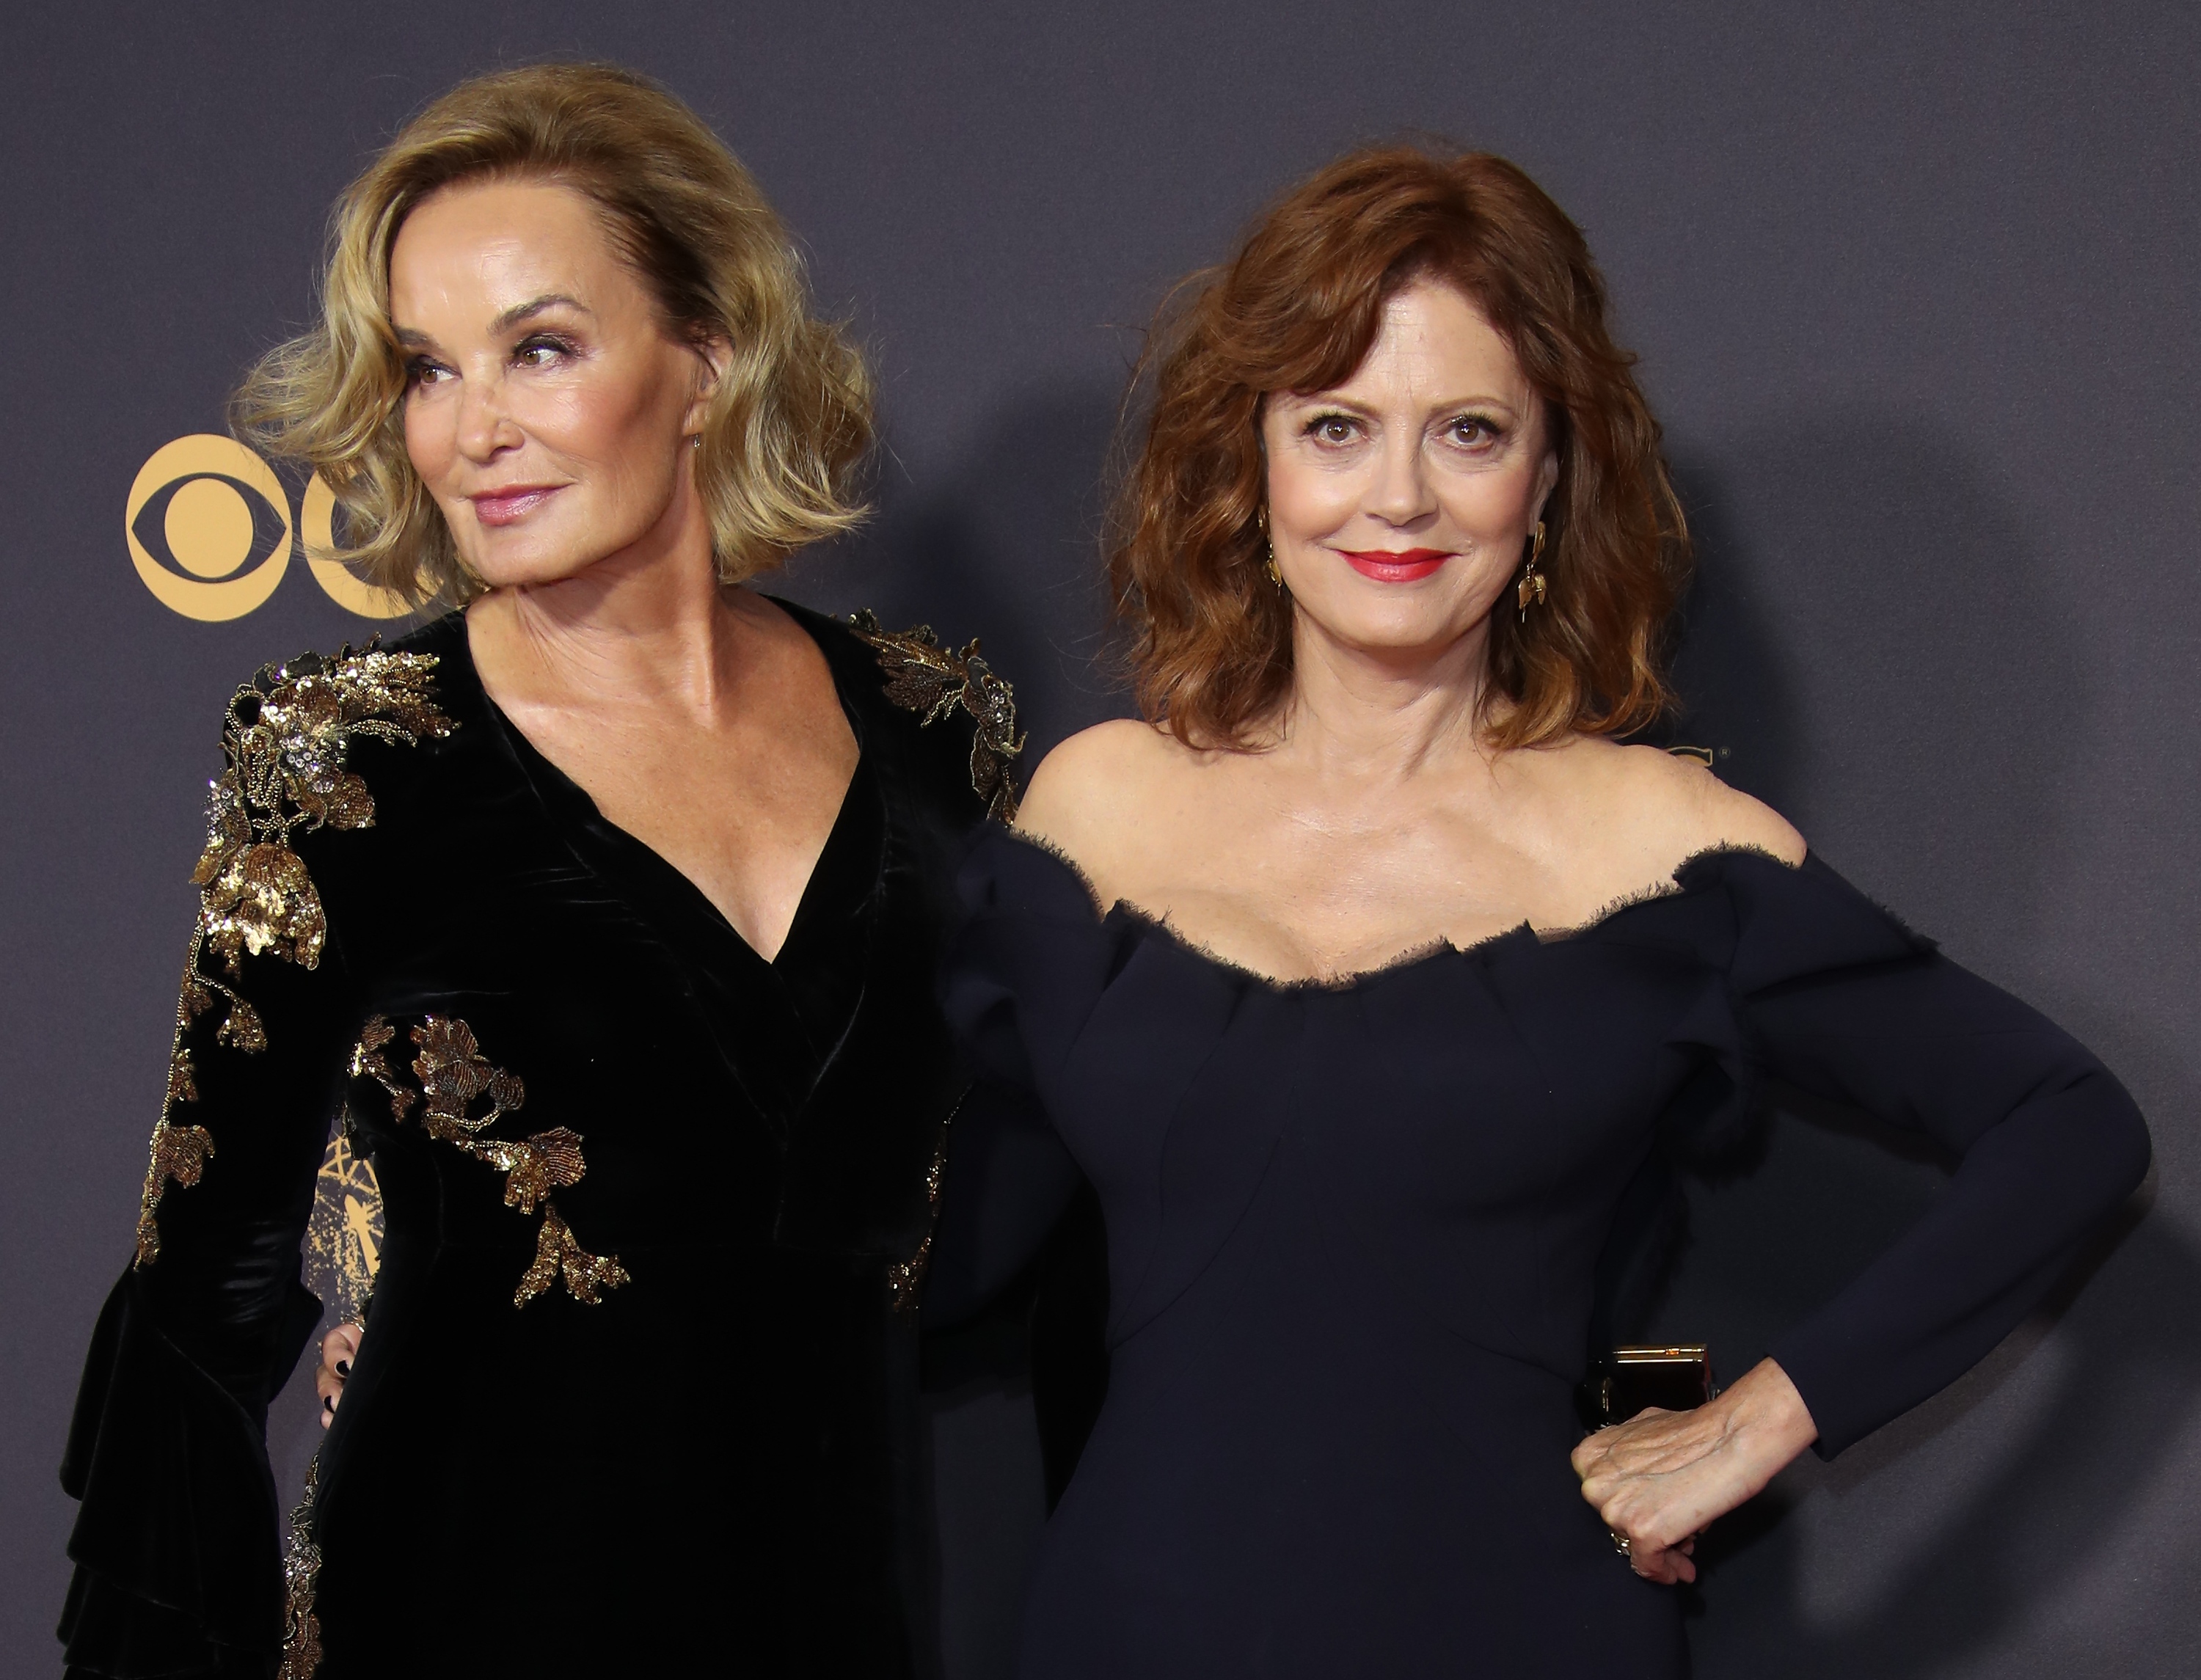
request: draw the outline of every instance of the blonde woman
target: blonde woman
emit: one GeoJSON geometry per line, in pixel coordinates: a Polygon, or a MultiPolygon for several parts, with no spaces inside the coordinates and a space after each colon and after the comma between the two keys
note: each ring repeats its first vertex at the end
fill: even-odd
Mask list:
{"type": "Polygon", "coordinates": [[[857,355],[811,308],[789,241],[750,177],[691,112],[649,83],[604,68],[543,67],[468,82],[420,115],[340,201],[320,326],[265,361],[239,397],[244,429],[334,486],[367,579],[449,610],[396,643],[266,668],[229,705],[171,1065],[131,1262],[98,1321],[63,1473],[81,1508],[62,1631],[73,1673],[302,1676],[534,1672],[903,1675],[917,1663],[924,1572],[913,1524],[914,1313],[955,1068],[931,986],[956,849],[983,814],[1009,808],[1010,696],[977,659],[773,602],[746,581],[789,552],[854,522],[848,479],[870,439],[869,388],[857,355]],[[365,1330],[283,1556],[263,1423],[320,1310],[300,1283],[299,1244],[333,1116],[378,1173],[388,1229],[365,1330]]]}

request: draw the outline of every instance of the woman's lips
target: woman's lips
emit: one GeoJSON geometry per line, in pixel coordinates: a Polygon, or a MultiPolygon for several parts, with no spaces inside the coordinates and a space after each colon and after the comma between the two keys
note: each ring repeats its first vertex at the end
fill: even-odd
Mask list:
{"type": "Polygon", "coordinates": [[[1452,552],[1425,549],[1416,549],[1400,552],[1376,550],[1365,551],[1340,551],[1357,572],[1374,580],[1388,583],[1412,582],[1432,575],[1453,555],[1452,552]]]}
{"type": "Polygon", "coordinates": [[[519,486],[469,496],[479,522],[486,526],[502,526],[514,523],[548,501],[564,486],[557,485],[519,486]]]}

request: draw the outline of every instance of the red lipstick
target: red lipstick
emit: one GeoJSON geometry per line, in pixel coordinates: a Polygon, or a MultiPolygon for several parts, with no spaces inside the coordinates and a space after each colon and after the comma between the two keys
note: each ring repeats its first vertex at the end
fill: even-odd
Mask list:
{"type": "Polygon", "coordinates": [[[1378,550],[1361,551],[1341,551],[1347,561],[1362,575],[1382,583],[1404,583],[1416,581],[1434,574],[1453,555],[1453,552],[1421,548],[1399,552],[1378,550]]]}
{"type": "Polygon", "coordinates": [[[495,527],[514,524],[551,498],[563,485],[518,485],[474,494],[468,498],[473,504],[478,521],[484,526],[495,527]]]}

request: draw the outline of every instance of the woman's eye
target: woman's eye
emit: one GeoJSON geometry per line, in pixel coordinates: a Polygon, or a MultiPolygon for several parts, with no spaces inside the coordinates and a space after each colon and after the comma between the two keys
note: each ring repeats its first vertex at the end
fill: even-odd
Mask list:
{"type": "Polygon", "coordinates": [[[419,387],[442,381],[448,374],[449,371],[439,365],[424,359],[415,359],[406,365],[406,378],[408,387],[419,387]]]}
{"type": "Polygon", "coordinates": [[[536,337],[523,342],[515,354],[515,359],[522,367],[542,367],[551,366],[571,352],[571,346],[561,340],[545,337],[536,337]]]}
{"type": "Polygon", "coordinates": [[[1317,417],[1308,426],[1308,433],[1319,442],[1329,444],[1341,444],[1352,441],[1357,432],[1356,423],[1348,417],[1334,414],[1317,417]]]}
{"type": "Polygon", "coordinates": [[[1469,415],[1459,417],[1451,423],[1448,432],[1453,442],[1465,447],[1481,447],[1494,442],[1499,435],[1497,429],[1490,421],[1480,416],[1469,415]]]}

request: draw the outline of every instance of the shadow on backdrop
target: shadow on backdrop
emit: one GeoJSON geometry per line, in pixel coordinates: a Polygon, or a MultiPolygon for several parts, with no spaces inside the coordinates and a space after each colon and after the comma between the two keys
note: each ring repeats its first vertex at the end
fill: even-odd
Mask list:
{"type": "Polygon", "coordinates": [[[870,605],[892,626],[928,622],[948,642],[982,637],[985,656],[1016,688],[1020,724],[1029,733],[1023,777],[1065,736],[1129,708],[1105,667],[1106,598],[1100,575],[1103,466],[1116,418],[1117,391],[1099,383],[1065,382],[1022,394],[980,426],[969,448],[944,471],[927,470],[928,489],[918,492],[886,440],[873,522],[854,537],[806,555],[788,574],[786,592],[807,603],[840,611],[870,605]]]}
{"type": "MultiPolygon", "coordinates": [[[[1835,865],[1885,902],[1933,903],[1968,961],[1993,972],[2022,972],[2073,819],[2060,756],[2087,686],[2057,607],[2015,523],[1968,461],[1932,432],[1875,414],[1829,420],[1758,438],[1678,473],[1700,552],[1676,667],[1685,705],[1667,737],[1714,747],[1722,776],[1788,814],[1835,865]]],[[[1706,1538],[1691,1630],[1699,1676],[1922,1677],[1985,1665],[2061,1582],[2097,1560],[2201,1401],[2201,1334],[2182,1308],[2201,1289],[2201,1256],[2169,1222],[2145,1216],[2151,1187],[2081,1259],[2044,1308],[1970,1376],[1828,1466],[1808,1456],[1706,1538]]],[[[1708,1340],[1728,1380],[1754,1364],[1779,1330],[1834,1294],[1927,1208],[1946,1173],[1932,1145],[1861,1116],[1776,1091],[1773,1109],[1740,1154],[1690,1177],[1687,1237],[1636,1322],[1647,1340],[1708,1340]]]]}
{"type": "MultiPolygon", "coordinates": [[[[1106,612],[1100,576],[1103,467],[1116,418],[1117,391],[1096,383],[1066,382],[1024,392],[983,422],[966,450],[942,470],[928,464],[925,491],[918,492],[886,440],[872,521],[857,537],[806,555],[774,589],[828,611],[869,606],[894,627],[924,623],[958,647],[977,637],[994,668],[1014,684],[1026,743],[1021,778],[1065,736],[1129,708],[1103,661],[1106,612]]],[[[927,1347],[925,1376],[936,1522],[940,1648],[946,1680],[1005,1680],[1012,1671],[1025,1583],[1054,1487],[1067,1471],[1052,1460],[1036,1424],[1027,1366],[1036,1330],[1036,1285],[1029,1278],[993,1314],[927,1347]]]]}

